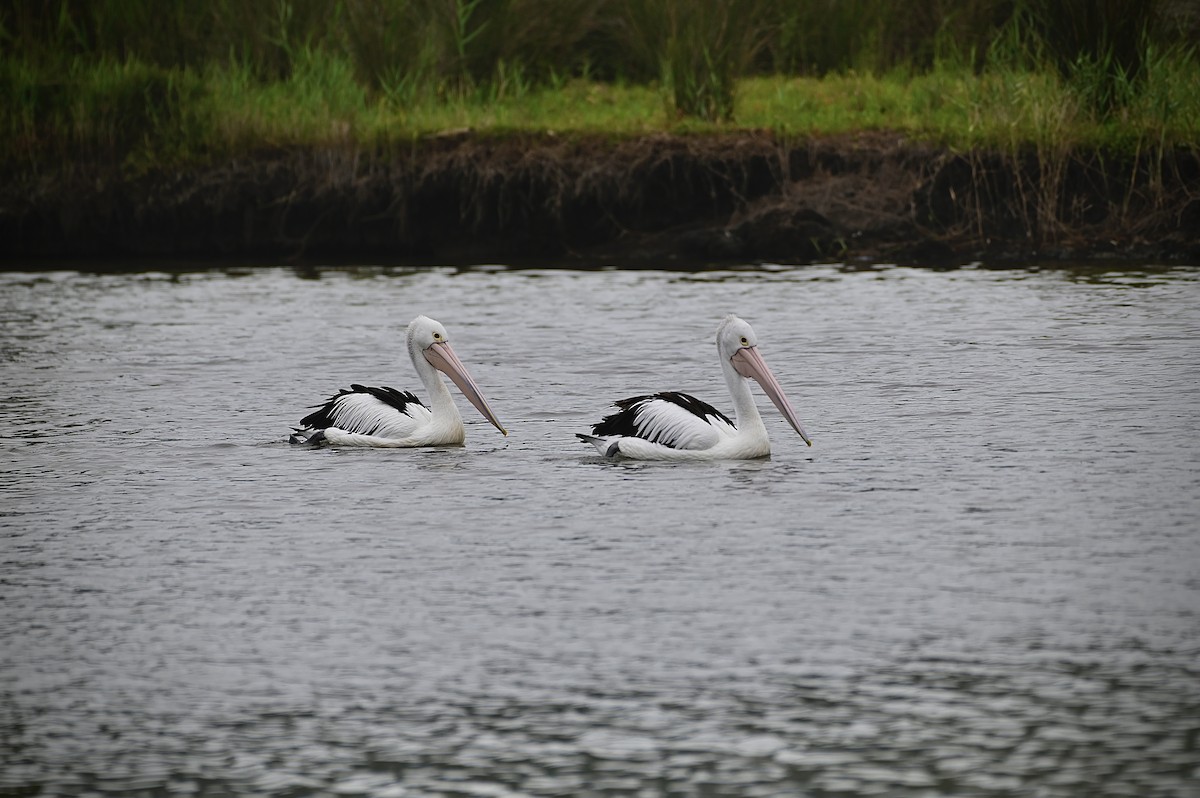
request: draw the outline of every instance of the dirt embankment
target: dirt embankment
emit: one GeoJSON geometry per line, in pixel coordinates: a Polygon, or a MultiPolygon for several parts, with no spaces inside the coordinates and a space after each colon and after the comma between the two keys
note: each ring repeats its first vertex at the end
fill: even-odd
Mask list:
{"type": "Polygon", "coordinates": [[[467,133],[429,138],[401,152],[370,154],[354,148],[266,152],[196,171],[152,174],[129,180],[73,166],[56,175],[6,180],[0,191],[0,259],[118,257],[221,257],[440,262],[529,262],[642,266],[765,261],[792,263],[860,258],[914,263],[1110,256],[1200,262],[1200,153],[1180,150],[1161,158],[1107,158],[1098,153],[1049,158],[981,153],[959,154],[885,133],[789,142],[766,133],[687,137],[658,135],[629,140],[544,136],[488,138],[467,133]]]}

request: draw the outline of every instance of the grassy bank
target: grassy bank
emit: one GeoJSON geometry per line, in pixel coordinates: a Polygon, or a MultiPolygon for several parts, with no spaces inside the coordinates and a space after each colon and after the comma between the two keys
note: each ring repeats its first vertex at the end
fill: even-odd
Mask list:
{"type": "Polygon", "coordinates": [[[225,158],[261,148],[344,145],[375,151],[406,145],[416,137],[467,128],[486,135],[518,131],[617,135],[766,129],[794,136],[885,129],[963,149],[1066,151],[1083,147],[1134,153],[1200,142],[1200,64],[1185,35],[1200,17],[1194,3],[1121,0],[1051,2],[827,0],[787,3],[654,0],[283,0],[277,3],[223,0],[200,4],[171,0],[46,0],[0,6],[0,96],[0,160],[10,172],[31,173],[76,163],[122,169],[127,173],[225,158]]]}
{"type": "Polygon", "coordinates": [[[523,257],[634,246],[677,256],[796,259],[844,254],[852,244],[872,256],[926,252],[1122,251],[1193,257],[1200,209],[1200,37],[1200,0],[448,0],[45,0],[0,2],[0,240],[19,253],[370,251],[455,259],[466,245],[523,257]]]}
{"type": "Polygon", "coordinates": [[[202,71],[150,66],[139,62],[80,64],[54,77],[19,63],[4,64],[5,93],[16,100],[3,106],[4,162],[17,171],[37,171],[66,162],[105,164],[131,171],[228,157],[260,148],[344,145],[375,151],[405,145],[417,137],[469,128],[482,135],[534,132],[624,135],[654,132],[704,133],[757,128],[796,136],[890,129],[959,149],[983,148],[1010,152],[1026,147],[1065,151],[1082,147],[1127,152],[1200,143],[1200,66],[1178,55],[1152,63],[1133,97],[1113,114],[1097,115],[1069,82],[1052,72],[1010,68],[978,72],[950,65],[917,74],[895,71],[884,75],[849,73],[810,77],[772,76],[743,78],[737,82],[738,112],[730,121],[708,121],[679,114],[661,85],[612,83],[576,78],[530,86],[517,79],[448,95],[414,93],[401,97],[371,94],[355,80],[348,62],[316,50],[285,79],[257,81],[246,67],[212,66],[202,71]]]}

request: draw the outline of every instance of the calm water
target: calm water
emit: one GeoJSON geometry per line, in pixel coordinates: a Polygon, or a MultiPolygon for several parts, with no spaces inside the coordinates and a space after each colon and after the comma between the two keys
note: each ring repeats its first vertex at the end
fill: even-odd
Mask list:
{"type": "Polygon", "coordinates": [[[813,267],[713,273],[327,270],[307,280],[284,268],[187,274],[0,274],[0,795],[272,796],[1197,796],[1200,779],[1200,269],[984,271],[813,267]],[[759,392],[775,455],[764,461],[701,464],[609,463],[574,439],[616,399],[647,390],[684,389],[729,410],[712,343],[716,322],[732,310],[747,318],[816,444],[808,450],[759,392]],[[468,446],[449,450],[329,450],[288,446],[285,435],[307,407],[354,380],[420,390],[403,350],[402,326],[419,312],[439,318],[512,436],[504,439],[462,400],[468,446]]]}

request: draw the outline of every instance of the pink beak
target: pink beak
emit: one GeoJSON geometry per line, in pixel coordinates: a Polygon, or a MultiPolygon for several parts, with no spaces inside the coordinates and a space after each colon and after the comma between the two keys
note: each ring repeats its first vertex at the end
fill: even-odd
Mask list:
{"type": "Polygon", "coordinates": [[[503,427],[483,396],[477,385],[448,342],[436,342],[424,350],[424,356],[429,363],[449,377],[465,396],[483,416],[507,437],[507,430],[503,427]]]}
{"type": "Polygon", "coordinates": [[[741,347],[730,359],[738,375],[756,380],[764,391],[788,422],[799,434],[808,446],[812,446],[812,441],[803,428],[782,388],[755,346],[741,347]]]}

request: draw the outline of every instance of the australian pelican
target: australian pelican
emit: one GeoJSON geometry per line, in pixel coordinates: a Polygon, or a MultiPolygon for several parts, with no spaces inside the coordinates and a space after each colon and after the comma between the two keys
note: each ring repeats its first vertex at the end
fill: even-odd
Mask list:
{"type": "Polygon", "coordinates": [[[475,382],[450,346],[447,333],[442,324],[424,316],[418,316],[407,327],[407,347],[414,366],[431,400],[429,407],[423,406],[414,394],[386,387],[378,388],[352,384],[349,390],[343,389],[299,422],[301,426],[289,437],[292,443],[329,444],[378,447],[410,447],[456,445],[462,444],[465,437],[463,422],[450,392],[436,371],[445,373],[484,417],[506,436],[507,432],[489,406],[475,382]]]}
{"type": "Polygon", "coordinates": [[[593,426],[592,435],[576,434],[580,439],[594,445],[603,456],[650,460],[689,460],[748,459],[770,455],[767,431],[750,390],[748,379],[755,379],[789,423],[810,447],[811,440],[801,425],[785,394],[757,348],[757,338],[749,323],[731,314],[717,328],[716,341],[723,372],[733,400],[736,423],[708,404],[687,394],[670,392],[633,397],[615,402],[619,410],[593,426]]]}

